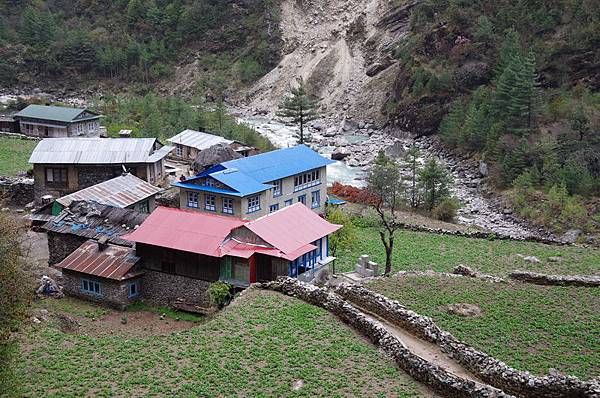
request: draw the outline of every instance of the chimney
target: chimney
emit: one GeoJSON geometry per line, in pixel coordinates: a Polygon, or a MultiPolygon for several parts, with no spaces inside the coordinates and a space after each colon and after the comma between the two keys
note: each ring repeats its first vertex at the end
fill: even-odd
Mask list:
{"type": "Polygon", "coordinates": [[[108,238],[107,236],[103,236],[99,238],[97,244],[98,242],[98,250],[101,252],[105,250],[108,246],[108,238]]]}

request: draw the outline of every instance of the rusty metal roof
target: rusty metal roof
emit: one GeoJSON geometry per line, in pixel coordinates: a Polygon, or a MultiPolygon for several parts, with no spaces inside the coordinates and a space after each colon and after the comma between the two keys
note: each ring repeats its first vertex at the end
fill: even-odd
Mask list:
{"type": "Polygon", "coordinates": [[[40,228],[48,232],[52,232],[62,234],[69,234],[97,240],[104,236],[108,238],[110,243],[126,246],[133,246],[133,242],[120,238],[124,235],[133,231],[137,226],[141,225],[148,216],[147,214],[128,209],[124,209],[93,203],[82,201],[78,201],[72,203],[51,221],[44,224],[40,228]]]}
{"type": "Polygon", "coordinates": [[[168,146],[157,148],[158,142],[155,138],[93,138],[72,137],[68,138],[45,138],[37,145],[29,159],[29,163],[48,164],[121,164],[144,163],[153,163],[165,157],[173,148],[168,146]]]}
{"type": "Polygon", "coordinates": [[[155,195],[163,189],[161,189],[131,174],[126,174],[81,190],[57,199],[55,201],[66,207],[75,201],[90,201],[102,204],[121,208],[125,208],[155,195]]]}
{"type": "Polygon", "coordinates": [[[131,273],[132,269],[140,259],[136,256],[134,248],[107,244],[102,250],[100,244],[92,240],[88,240],[62,261],[55,267],[100,277],[119,281],[130,278],[139,274],[131,273]]]}

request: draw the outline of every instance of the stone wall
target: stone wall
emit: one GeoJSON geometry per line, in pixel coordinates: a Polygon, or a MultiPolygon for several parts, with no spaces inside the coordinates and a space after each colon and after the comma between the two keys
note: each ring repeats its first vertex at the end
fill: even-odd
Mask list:
{"type": "Polygon", "coordinates": [[[23,206],[34,201],[34,180],[29,178],[0,177],[0,198],[6,201],[6,203],[12,205],[23,206]]]}
{"type": "Polygon", "coordinates": [[[255,285],[261,288],[278,291],[296,297],[312,304],[326,309],[346,322],[363,334],[382,349],[387,354],[405,371],[415,379],[424,383],[445,396],[460,398],[491,397],[502,398],[514,397],[497,389],[458,377],[416,355],[403,346],[401,342],[378,323],[371,320],[346,301],[336,294],[330,293],[325,289],[304,283],[284,276],[276,281],[255,285]]]}
{"type": "Polygon", "coordinates": [[[551,275],[522,271],[514,271],[509,273],[509,277],[516,280],[529,283],[541,285],[564,286],[593,287],[600,287],[600,276],[568,275],[551,275]]]}
{"type": "Polygon", "coordinates": [[[111,179],[121,175],[122,172],[118,166],[107,165],[103,167],[101,166],[77,166],[78,180],[78,189],[83,189],[97,184],[111,179]]]}
{"type": "Polygon", "coordinates": [[[160,306],[187,305],[193,305],[206,308],[210,307],[210,300],[208,294],[208,289],[212,283],[207,281],[150,270],[145,270],[142,293],[144,300],[149,303],[160,306]]]}
{"type": "Polygon", "coordinates": [[[442,228],[430,228],[425,226],[419,225],[401,224],[401,228],[407,230],[418,232],[424,232],[436,234],[459,236],[471,238],[505,240],[532,242],[556,245],[566,245],[570,243],[556,239],[545,238],[543,237],[531,236],[526,238],[522,238],[490,232],[480,231],[468,232],[456,230],[456,231],[447,230],[442,228]]]}
{"type": "MultiPolygon", "coordinates": [[[[108,279],[100,278],[76,272],[63,270],[63,292],[68,295],[95,302],[107,304],[116,308],[123,309],[132,302],[136,301],[137,297],[129,298],[128,295],[129,283],[135,281],[135,279],[131,279],[123,281],[116,281],[108,279]],[[101,295],[95,295],[86,293],[82,291],[82,278],[90,280],[98,281],[100,284],[101,295]]],[[[143,285],[139,288],[143,291],[143,285]]]]}
{"type": "Polygon", "coordinates": [[[600,384],[591,382],[584,382],[573,376],[551,375],[540,377],[532,375],[528,372],[520,371],[510,367],[504,363],[461,342],[449,333],[442,330],[429,317],[425,317],[407,309],[396,301],[391,300],[379,294],[372,292],[362,286],[341,284],[335,292],[359,307],[378,315],[408,331],[418,337],[437,345],[472,373],[491,385],[521,397],[535,398],[584,397],[600,397],[600,384]]]}
{"type": "Polygon", "coordinates": [[[70,234],[62,234],[49,231],[47,234],[48,236],[49,264],[52,265],[59,263],[84,243],[88,238],[78,236],[70,234]]]}

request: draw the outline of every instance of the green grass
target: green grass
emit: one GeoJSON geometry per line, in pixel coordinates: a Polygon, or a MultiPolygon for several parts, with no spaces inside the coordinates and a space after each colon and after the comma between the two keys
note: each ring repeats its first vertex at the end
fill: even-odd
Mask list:
{"type": "Polygon", "coordinates": [[[140,302],[135,302],[127,307],[127,311],[148,311],[153,312],[159,314],[164,314],[165,316],[175,320],[180,320],[192,322],[197,323],[205,319],[205,316],[174,310],[168,307],[154,307],[144,303],[140,302]]]}
{"type": "Polygon", "coordinates": [[[0,175],[9,176],[29,170],[31,166],[28,162],[30,156],[38,141],[30,140],[13,139],[13,138],[0,137],[0,175]]]}
{"type": "MultiPolygon", "coordinates": [[[[558,246],[527,242],[475,239],[453,236],[399,230],[396,235],[393,258],[393,271],[406,270],[433,270],[443,272],[449,272],[459,264],[467,265],[478,271],[496,275],[504,275],[508,272],[518,269],[547,273],[578,274],[592,274],[600,272],[600,250],[587,248],[558,246]],[[537,256],[542,262],[541,264],[529,264],[516,254],[537,256]],[[548,257],[561,256],[562,262],[549,262],[548,257]]],[[[358,257],[363,254],[369,254],[372,260],[385,265],[385,252],[376,229],[371,227],[358,227],[356,241],[351,248],[339,250],[336,271],[348,271],[353,269],[358,257]]]]}
{"type": "Polygon", "coordinates": [[[252,291],[213,318],[189,330],[168,335],[139,338],[124,336],[93,337],[83,333],[67,334],[46,324],[31,328],[22,339],[21,354],[16,371],[27,376],[21,379],[21,395],[66,397],[85,396],[193,396],[214,397],[247,396],[257,397],[310,396],[344,397],[348,396],[411,397],[420,396],[413,381],[373,346],[326,311],[295,299],[266,291],[252,291]],[[299,391],[292,391],[292,383],[301,379],[305,384],[299,391]]]}
{"type": "Polygon", "coordinates": [[[540,374],[545,373],[551,368],[586,379],[596,377],[600,372],[600,288],[549,287],[526,284],[492,284],[469,278],[459,278],[416,276],[406,276],[399,278],[395,277],[372,281],[367,287],[398,301],[420,314],[432,317],[441,328],[450,332],[456,337],[518,369],[540,374]],[[453,303],[469,303],[479,305],[483,311],[482,317],[468,318],[447,313],[444,307],[453,303]]]}

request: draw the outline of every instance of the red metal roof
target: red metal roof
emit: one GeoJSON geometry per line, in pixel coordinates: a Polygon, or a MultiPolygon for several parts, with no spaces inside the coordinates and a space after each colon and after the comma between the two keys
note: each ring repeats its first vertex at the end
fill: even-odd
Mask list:
{"type": "Polygon", "coordinates": [[[134,248],[112,245],[108,245],[102,250],[99,249],[99,245],[96,241],[88,240],[62,261],[56,265],[56,267],[114,280],[123,280],[132,276],[129,272],[140,259],[136,256],[134,248]]]}
{"type": "Polygon", "coordinates": [[[300,251],[305,246],[340,229],[340,225],[332,224],[325,220],[301,203],[297,203],[248,223],[245,226],[265,241],[282,251],[287,256],[300,251]]]}
{"type": "Polygon", "coordinates": [[[215,215],[208,213],[162,207],[158,207],[135,231],[122,238],[135,242],[212,256],[220,257],[219,248],[232,229],[243,226],[247,221],[232,217],[215,215]]]}

